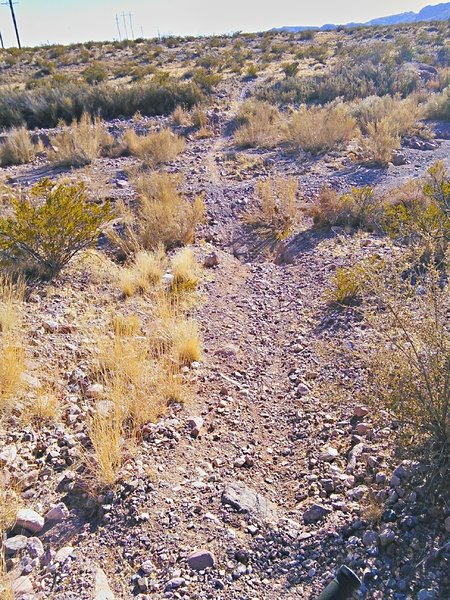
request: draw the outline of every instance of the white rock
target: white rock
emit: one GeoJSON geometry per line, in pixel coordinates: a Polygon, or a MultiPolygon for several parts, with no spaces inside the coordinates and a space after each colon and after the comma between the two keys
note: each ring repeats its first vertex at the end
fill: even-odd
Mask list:
{"type": "Polygon", "coordinates": [[[65,546],[58,550],[54,558],[54,562],[63,562],[73,554],[74,548],[70,546],[65,546]]]}
{"type": "Polygon", "coordinates": [[[326,446],[322,451],[319,456],[319,460],[326,462],[332,462],[339,454],[337,450],[331,446],[326,446]]]}
{"type": "Polygon", "coordinates": [[[13,444],[6,446],[1,450],[0,451],[0,464],[9,465],[13,463],[17,455],[17,447],[13,444]]]}
{"type": "Polygon", "coordinates": [[[104,387],[102,384],[98,383],[93,383],[95,384],[90,384],[86,389],[86,396],[90,398],[96,398],[102,396],[104,392],[104,387]]]}
{"type": "Polygon", "coordinates": [[[114,595],[110,587],[105,573],[101,568],[97,567],[94,573],[94,600],[114,600],[114,595]]]}
{"type": "Polygon", "coordinates": [[[44,525],[44,518],[40,514],[35,511],[31,509],[22,508],[17,512],[16,521],[16,525],[33,533],[37,533],[43,529],[44,525]]]}

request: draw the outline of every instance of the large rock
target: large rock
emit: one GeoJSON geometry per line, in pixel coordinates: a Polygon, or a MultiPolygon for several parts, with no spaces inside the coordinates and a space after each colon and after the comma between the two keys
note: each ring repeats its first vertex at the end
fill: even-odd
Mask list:
{"type": "Polygon", "coordinates": [[[46,521],[59,522],[65,520],[69,516],[69,512],[65,504],[61,502],[57,504],[46,513],[45,518],[46,521]]]}
{"type": "Polygon", "coordinates": [[[303,517],[305,523],[309,524],[314,523],[320,520],[332,512],[332,510],[321,505],[317,504],[314,504],[304,512],[303,517]]]}
{"type": "Polygon", "coordinates": [[[254,490],[239,482],[233,482],[226,487],[222,495],[222,503],[231,506],[239,511],[246,512],[263,522],[276,522],[278,519],[275,505],[254,490]]]}
{"type": "Polygon", "coordinates": [[[27,547],[28,539],[26,536],[20,535],[16,535],[16,536],[6,539],[3,545],[5,552],[6,556],[13,556],[18,552],[25,549],[27,547]]]}
{"type": "Polygon", "coordinates": [[[215,557],[210,551],[206,550],[199,550],[194,552],[189,555],[187,561],[190,568],[197,571],[202,571],[207,568],[213,567],[215,564],[215,557]]]}
{"type": "Polygon", "coordinates": [[[40,514],[35,511],[31,509],[22,508],[17,512],[16,521],[17,526],[33,533],[38,533],[43,529],[44,525],[44,518],[40,514]]]}
{"type": "Polygon", "coordinates": [[[29,594],[33,594],[33,586],[31,580],[25,576],[21,576],[14,580],[11,585],[12,589],[15,598],[20,598],[29,594]]]}
{"type": "Polygon", "coordinates": [[[114,600],[114,595],[110,587],[105,573],[101,568],[97,567],[94,572],[94,600],[114,600]]]}

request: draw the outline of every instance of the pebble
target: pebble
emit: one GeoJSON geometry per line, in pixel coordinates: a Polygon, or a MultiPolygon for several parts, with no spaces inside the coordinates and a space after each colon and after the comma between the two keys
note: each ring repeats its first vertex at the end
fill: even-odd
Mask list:
{"type": "Polygon", "coordinates": [[[335,448],[331,446],[326,446],[319,455],[319,460],[326,462],[331,462],[335,460],[339,454],[339,452],[335,448]]]}
{"type": "Polygon", "coordinates": [[[65,504],[61,502],[56,505],[47,512],[45,516],[45,521],[49,521],[58,522],[65,520],[69,516],[69,512],[65,504]]]}

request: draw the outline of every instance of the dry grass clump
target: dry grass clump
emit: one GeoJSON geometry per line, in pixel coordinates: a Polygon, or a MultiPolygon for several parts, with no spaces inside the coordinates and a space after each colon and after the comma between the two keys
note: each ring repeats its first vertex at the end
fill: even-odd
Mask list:
{"type": "Polygon", "coordinates": [[[49,160],[56,164],[64,166],[83,166],[89,164],[100,155],[102,146],[110,146],[112,142],[112,138],[106,131],[103,123],[100,118],[96,118],[92,121],[88,113],[83,113],[79,122],[73,120],[70,127],[66,127],[62,123],[63,131],[51,137],[51,144],[53,148],[47,154],[49,160]]]}
{"type": "Polygon", "coordinates": [[[2,538],[4,533],[14,526],[17,513],[21,506],[20,496],[18,491],[15,486],[11,484],[11,482],[6,479],[7,476],[4,471],[0,476],[0,538],[2,538]]]}
{"type": "Polygon", "coordinates": [[[93,416],[89,424],[88,431],[93,449],[93,456],[87,457],[87,464],[93,475],[95,475],[97,482],[106,487],[112,486],[116,483],[120,469],[123,463],[124,457],[123,446],[124,442],[123,433],[123,417],[113,404],[113,410],[106,415],[96,412],[93,416]]]}
{"type": "Polygon", "coordinates": [[[134,295],[139,292],[146,292],[160,282],[167,268],[168,263],[164,247],[160,246],[154,252],[141,250],[137,252],[129,266],[119,271],[119,285],[125,297],[129,297],[134,295]]]}
{"type": "Polygon", "coordinates": [[[37,397],[26,403],[21,416],[24,423],[44,424],[56,421],[60,412],[60,404],[58,396],[55,390],[49,388],[40,391],[37,397]]]}
{"type": "Polygon", "coordinates": [[[376,230],[379,226],[382,209],[380,200],[375,194],[373,188],[368,186],[361,188],[354,188],[348,193],[340,194],[329,188],[323,188],[317,198],[306,210],[306,214],[312,218],[315,226],[320,228],[324,227],[326,228],[334,226],[351,227],[359,227],[371,230],[376,230]]]}
{"type": "Polygon", "coordinates": [[[336,104],[338,105],[322,107],[314,106],[309,107],[303,106],[300,110],[293,113],[289,122],[287,136],[290,143],[295,147],[315,154],[329,150],[341,143],[352,139],[356,134],[356,120],[351,115],[347,107],[343,104],[336,104]]]}
{"type": "Polygon", "coordinates": [[[254,228],[262,235],[274,236],[278,240],[284,239],[294,230],[298,223],[299,219],[299,214],[297,203],[298,186],[295,178],[285,178],[280,176],[272,180],[261,181],[256,184],[255,191],[258,198],[258,204],[243,213],[243,222],[254,228]]]}
{"type": "Polygon", "coordinates": [[[269,148],[275,146],[282,140],[284,128],[281,116],[278,110],[267,102],[259,101],[247,101],[241,107],[237,117],[237,121],[238,127],[234,134],[235,143],[239,146],[244,147],[256,147],[269,148]]]}
{"type": "Polygon", "coordinates": [[[125,337],[136,335],[140,333],[142,328],[142,324],[141,320],[138,316],[133,314],[129,315],[115,314],[112,319],[112,327],[113,331],[116,336],[125,337]]]}
{"type": "Polygon", "coordinates": [[[185,320],[181,320],[175,323],[174,330],[172,334],[172,339],[173,355],[177,363],[181,365],[190,364],[201,359],[201,345],[198,324],[194,319],[187,319],[185,320]]]}
{"type": "Polygon", "coordinates": [[[168,129],[163,129],[157,132],[151,132],[144,136],[138,136],[133,129],[129,129],[124,133],[123,142],[126,148],[129,153],[138,157],[149,167],[154,168],[159,165],[171,162],[185,149],[185,139],[175,134],[168,129]]]}
{"type": "Polygon", "coordinates": [[[2,166],[22,164],[32,162],[36,156],[36,148],[32,141],[28,130],[24,127],[23,127],[13,129],[9,132],[6,140],[0,147],[0,165],[2,166]]]}
{"type": "Polygon", "coordinates": [[[436,93],[431,95],[423,107],[423,113],[424,118],[428,119],[448,121],[450,120],[450,86],[448,86],[440,93],[436,93]]]}
{"type": "Polygon", "coordinates": [[[190,113],[180,106],[178,105],[174,110],[170,116],[171,124],[178,126],[190,126],[192,123],[192,118],[190,113]]]}
{"type": "Polygon", "coordinates": [[[191,290],[196,288],[199,280],[199,266],[195,258],[193,251],[189,248],[183,248],[174,255],[171,261],[171,268],[173,279],[172,288],[177,291],[184,290],[191,290]]]}
{"type": "Polygon", "coordinates": [[[168,249],[194,242],[196,228],[203,221],[205,210],[204,199],[197,196],[192,203],[180,192],[179,187],[181,183],[181,178],[170,173],[155,173],[142,175],[133,182],[139,197],[135,212],[123,210],[124,226],[121,234],[112,234],[112,240],[122,251],[126,255],[134,254],[138,249],[155,250],[161,245],[168,249]]]}
{"type": "Polygon", "coordinates": [[[5,334],[9,333],[16,328],[20,320],[20,315],[25,292],[25,282],[21,279],[14,281],[10,276],[0,274],[0,332],[5,334]]]}

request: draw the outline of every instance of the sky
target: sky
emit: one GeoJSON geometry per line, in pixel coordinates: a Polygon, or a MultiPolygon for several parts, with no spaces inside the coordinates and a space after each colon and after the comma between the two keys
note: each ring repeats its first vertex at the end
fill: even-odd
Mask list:
{"type": "MultiPolygon", "coordinates": [[[[51,43],[72,43],[93,40],[110,40],[119,38],[116,21],[117,13],[122,37],[126,36],[122,13],[132,13],[132,23],[135,37],[154,37],[159,33],[163,35],[205,35],[227,33],[238,31],[255,32],[285,25],[310,25],[319,26],[325,23],[363,22],[374,18],[407,11],[417,11],[427,4],[436,2],[420,0],[379,0],[375,2],[364,2],[359,0],[161,0],[18,0],[15,8],[21,39],[23,46],[34,46],[51,43]]],[[[6,48],[16,44],[9,6],[0,4],[0,28],[6,48]]],[[[125,20],[128,36],[131,37],[129,16],[125,20]]]]}

